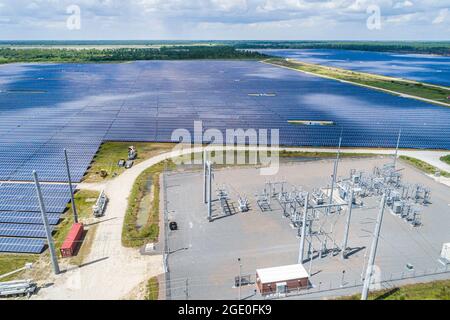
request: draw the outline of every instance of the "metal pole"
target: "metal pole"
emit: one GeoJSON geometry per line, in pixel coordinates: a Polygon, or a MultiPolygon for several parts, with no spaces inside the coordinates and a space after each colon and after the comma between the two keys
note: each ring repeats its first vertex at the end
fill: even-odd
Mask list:
{"type": "Polygon", "coordinates": [[[185,291],[186,297],[186,301],[189,300],[189,293],[188,289],[189,285],[189,279],[186,279],[185,287],[186,285],[185,291]]]}
{"type": "Polygon", "coordinates": [[[386,193],[384,193],[381,201],[381,205],[379,213],[377,220],[372,242],[370,256],[368,262],[366,274],[364,281],[363,290],[361,300],[367,300],[369,292],[369,288],[371,283],[371,279],[376,256],[377,248],[384,214],[386,203],[386,197],[387,199],[386,193]]]}
{"type": "Polygon", "coordinates": [[[348,245],[348,241],[350,226],[351,218],[352,214],[353,200],[354,195],[354,191],[352,188],[348,205],[348,214],[346,224],[344,239],[342,249],[342,258],[345,259],[345,253],[347,249],[348,245]]]}
{"type": "Polygon", "coordinates": [[[308,213],[309,193],[307,193],[305,199],[304,212],[302,222],[301,237],[300,242],[299,255],[298,264],[303,264],[304,256],[304,250],[306,234],[307,212],[308,213]]]}
{"type": "Polygon", "coordinates": [[[314,258],[312,254],[310,254],[310,256],[309,269],[308,274],[311,279],[312,276],[312,266],[314,258]]]}
{"type": "MultiPolygon", "coordinates": [[[[338,165],[340,160],[340,155],[342,143],[342,134],[339,140],[339,146],[337,154],[337,157],[334,166],[332,181],[331,187],[330,198],[329,204],[331,205],[333,203],[334,187],[336,182],[336,178],[338,169],[338,165]]],[[[331,210],[331,209],[332,208],[328,209],[331,210]]]]}
{"type": "Polygon", "coordinates": [[[242,279],[242,265],[240,257],[238,260],[239,264],[239,281],[238,279],[239,287],[239,292],[238,299],[240,302],[241,298],[241,289],[242,281],[241,283],[242,279]]]}
{"type": "Polygon", "coordinates": [[[72,207],[74,219],[74,223],[78,223],[78,216],[75,202],[71,178],[69,163],[68,158],[67,151],[68,150],[64,149],[65,162],[67,171],[68,180],[72,207]]]}
{"type": "Polygon", "coordinates": [[[394,169],[396,168],[398,156],[400,144],[402,132],[402,130],[400,129],[398,137],[396,151],[394,161],[394,169]]]}
{"type": "Polygon", "coordinates": [[[43,221],[49,248],[50,251],[53,268],[56,275],[60,274],[60,271],[58,262],[55,250],[55,248],[52,236],[50,229],[44,202],[41,189],[36,171],[33,171],[33,175],[37,193],[43,221]]]}
{"type": "Polygon", "coordinates": [[[211,221],[212,221],[212,163],[210,162],[207,163],[208,169],[208,220],[211,221]]]}
{"type": "Polygon", "coordinates": [[[207,204],[208,200],[207,195],[207,179],[208,181],[207,172],[207,153],[205,149],[203,157],[204,166],[203,167],[204,175],[204,190],[203,194],[204,194],[203,198],[204,200],[204,204],[207,204]]]}
{"type": "Polygon", "coordinates": [[[345,285],[345,275],[346,271],[344,270],[343,269],[341,283],[341,287],[344,287],[345,285]]]}

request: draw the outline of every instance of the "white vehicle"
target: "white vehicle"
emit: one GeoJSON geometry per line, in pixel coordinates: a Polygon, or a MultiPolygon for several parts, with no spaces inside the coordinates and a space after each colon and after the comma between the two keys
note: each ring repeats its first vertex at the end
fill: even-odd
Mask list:
{"type": "Polygon", "coordinates": [[[135,147],[134,146],[130,146],[128,149],[128,160],[135,160],[137,157],[137,151],[135,147]]]}
{"type": "Polygon", "coordinates": [[[441,260],[443,263],[450,264],[450,243],[445,243],[447,244],[444,244],[442,249],[441,256],[441,260]]]}
{"type": "Polygon", "coordinates": [[[108,199],[104,191],[102,191],[95,205],[92,207],[93,211],[93,215],[96,217],[103,217],[108,200],[108,199]]]}
{"type": "Polygon", "coordinates": [[[22,295],[31,296],[36,291],[37,287],[36,283],[32,282],[32,280],[26,280],[22,281],[13,281],[0,283],[0,297],[5,297],[22,295]]]}

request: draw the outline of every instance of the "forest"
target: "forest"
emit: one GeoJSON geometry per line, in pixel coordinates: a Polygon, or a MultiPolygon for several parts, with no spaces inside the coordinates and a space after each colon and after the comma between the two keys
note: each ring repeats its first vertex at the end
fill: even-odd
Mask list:
{"type": "Polygon", "coordinates": [[[244,59],[255,60],[267,57],[262,54],[245,50],[238,50],[231,46],[213,45],[215,46],[200,46],[166,46],[159,48],[121,48],[95,49],[53,48],[10,48],[6,47],[0,48],[0,63],[29,62],[99,62],[117,62],[147,60],[175,60],[210,59],[244,59]]]}

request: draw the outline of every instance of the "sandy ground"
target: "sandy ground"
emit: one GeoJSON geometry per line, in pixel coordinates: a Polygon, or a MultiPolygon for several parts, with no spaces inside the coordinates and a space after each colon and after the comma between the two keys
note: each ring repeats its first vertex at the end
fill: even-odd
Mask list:
{"type": "MultiPolygon", "coordinates": [[[[46,287],[42,289],[34,299],[58,299],[81,300],[106,299],[115,300],[132,296],[137,287],[145,281],[164,272],[163,256],[143,256],[135,249],[128,249],[121,246],[121,232],[128,201],[128,196],[137,177],[146,169],[164,160],[195,152],[202,152],[202,147],[191,149],[177,150],[156,156],[135,166],[118,177],[103,184],[79,184],[78,189],[100,190],[104,189],[110,200],[104,218],[100,220],[91,251],[82,267],[67,267],[60,276],[52,276],[47,280],[46,287]]],[[[404,150],[399,154],[415,157],[431,164],[443,170],[450,171],[450,166],[440,161],[440,157],[449,153],[444,151],[422,151],[404,150]]],[[[393,150],[359,149],[346,149],[345,152],[392,154],[393,150]]],[[[292,148],[293,151],[336,151],[334,149],[292,148]]],[[[214,149],[219,150],[224,149],[216,146],[214,149]]]]}

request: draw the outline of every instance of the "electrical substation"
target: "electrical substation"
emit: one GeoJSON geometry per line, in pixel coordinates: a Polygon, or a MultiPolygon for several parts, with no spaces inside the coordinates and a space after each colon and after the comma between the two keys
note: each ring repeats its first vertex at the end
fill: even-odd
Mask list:
{"type": "Polygon", "coordinates": [[[316,298],[329,295],[338,289],[345,293],[361,293],[364,288],[373,288],[386,282],[417,277],[417,273],[434,275],[447,269],[440,258],[443,244],[448,243],[448,230],[444,230],[449,223],[447,188],[416,170],[390,157],[338,159],[313,161],[295,160],[281,164],[278,175],[269,178],[259,175],[259,168],[218,168],[207,160],[202,170],[190,170],[168,173],[164,177],[165,202],[169,221],[178,221],[179,231],[169,232],[167,241],[168,251],[167,263],[170,271],[170,281],[166,281],[166,291],[169,299],[185,299],[187,291],[190,299],[235,299],[239,297],[249,299],[287,298],[307,294],[316,298]],[[260,270],[266,279],[277,279],[277,283],[262,284],[255,270],[260,270]]]}

